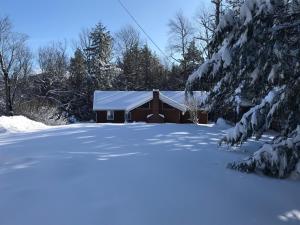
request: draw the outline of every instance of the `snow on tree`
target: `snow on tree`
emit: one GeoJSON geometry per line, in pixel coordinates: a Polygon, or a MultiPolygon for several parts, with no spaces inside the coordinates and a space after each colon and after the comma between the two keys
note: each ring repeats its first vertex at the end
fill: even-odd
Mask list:
{"type": "Polygon", "coordinates": [[[93,82],[88,75],[86,61],[83,52],[79,49],[77,49],[74,54],[70,61],[70,75],[68,81],[68,88],[70,92],[68,103],[66,109],[70,115],[80,120],[88,120],[91,116],[93,114],[92,109],[92,99],[93,93],[95,89],[93,82]]]}
{"type": "Polygon", "coordinates": [[[284,178],[290,175],[292,172],[297,171],[297,173],[300,173],[300,160],[300,124],[298,127],[286,137],[279,136],[273,140],[273,143],[269,144],[265,144],[252,156],[246,159],[241,162],[228,164],[228,167],[234,169],[245,172],[261,172],[270,176],[276,176],[274,177],[284,178]]]}
{"type": "Polygon", "coordinates": [[[13,115],[14,111],[15,101],[18,96],[18,91],[20,84],[21,78],[26,76],[30,73],[31,67],[32,54],[29,49],[26,45],[27,37],[26,35],[14,32],[12,28],[12,25],[8,17],[0,17],[0,76],[3,81],[4,90],[5,114],[8,115],[13,115]]]}
{"type": "Polygon", "coordinates": [[[102,23],[98,23],[93,29],[86,31],[81,38],[85,45],[83,50],[86,57],[86,61],[89,75],[95,80],[96,85],[97,89],[106,90],[111,88],[114,77],[119,73],[119,69],[111,63],[113,48],[113,39],[110,33],[107,29],[102,23]]]}
{"type": "MultiPolygon", "coordinates": [[[[222,15],[214,36],[209,46],[212,56],[203,63],[189,78],[186,88],[188,92],[197,88],[210,91],[206,103],[206,107],[210,112],[212,118],[224,117],[229,120],[240,120],[232,130],[220,142],[232,145],[240,145],[254,135],[258,140],[265,130],[275,127],[282,132],[282,140],[288,138],[294,131],[300,123],[300,65],[299,61],[300,55],[299,47],[300,43],[300,8],[297,0],[288,3],[280,0],[275,1],[259,0],[247,0],[241,5],[238,15],[229,9],[226,14],[222,15]],[[250,109],[245,113],[241,110],[247,102],[250,109]]],[[[270,145],[275,155],[279,155],[276,162],[277,168],[294,168],[296,164],[289,161],[284,165],[283,157],[275,139],[270,145]]],[[[293,169],[287,169],[284,173],[280,170],[276,171],[270,168],[271,162],[266,163],[270,158],[266,157],[264,162],[266,166],[262,171],[269,175],[268,170],[272,170],[273,176],[284,177],[293,169]]],[[[251,170],[259,169],[258,154],[261,158],[264,151],[260,151],[251,159],[255,168],[251,170]]],[[[246,163],[242,162],[241,164],[235,163],[233,168],[243,167],[246,163]]],[[[296,148],[288,148],[295,153],[296,148]]]]}

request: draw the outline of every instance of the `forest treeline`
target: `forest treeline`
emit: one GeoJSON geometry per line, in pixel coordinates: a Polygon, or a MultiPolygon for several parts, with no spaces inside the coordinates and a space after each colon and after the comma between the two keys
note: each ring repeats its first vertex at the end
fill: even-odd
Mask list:
{"type": "Polygon", "coordinates": [[[92,99],[94,90],[150,90],[154,89],[169,90],[184,90],[187,78],[203,61],[207,50],[198,38],[199,32],[189,19],[180,11],[169,21],[168,27],[169,43],[164,57],[159,57],[149,46],[138,30],[130,25],[125,26],[113,35],[101,21],[93,27],[82,30],[74,43],[58,42],[52,42],[44,46],[40,46],[37,52],[33,53],[28,44],[28,36],[15,31],[9,17],[0,17],[0,63],[1,67],[0,74],[0,114],[8,115],[23,114],[33,119],[37,119],[50,124],[65,121],[71,122],[75,120],[88,121],[95,118],[92,109],[92,99]],[[71,44],[75,52],[69,51],[71,44]]]}

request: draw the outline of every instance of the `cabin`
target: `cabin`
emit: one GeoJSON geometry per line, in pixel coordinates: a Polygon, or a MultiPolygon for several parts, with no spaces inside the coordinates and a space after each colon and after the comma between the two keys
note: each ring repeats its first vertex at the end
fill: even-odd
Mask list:
{"type": "MultiPolygon", "coordinates": [[[[192,123],[189,111],[189,108],[185,102],[185,91],[164,91],[155,90],[151,91],[94,91],[93,109],[96,114],[96,123],[115,123],[136,122],[159,123],[192,123]]],[[[204,124],[208,124],[208,114],[205,110],[197,109],[198,122],[204,124]]],[[[200,97],[206,93],[200,92],[193,94],[200,97]]]]}

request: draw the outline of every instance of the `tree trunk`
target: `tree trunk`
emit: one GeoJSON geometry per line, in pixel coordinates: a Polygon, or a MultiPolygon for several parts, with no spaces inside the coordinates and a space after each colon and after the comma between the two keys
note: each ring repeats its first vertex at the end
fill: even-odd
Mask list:
{"type": "Polygon", "coordinates": [[[13,109],[11,97],[11,89],[10,80],[8,74],[9,73],[5,71],[4,74],[5,91],[5,96],[6,112],[7,116],[13,116],[13,109]]]}
{"type": "Polygon", "coordinates": [[[215,4],[215,24],[216,28],[218,26],[220,21],[221,7],[222,0],[213,0],[212,3],[215,4]]]}

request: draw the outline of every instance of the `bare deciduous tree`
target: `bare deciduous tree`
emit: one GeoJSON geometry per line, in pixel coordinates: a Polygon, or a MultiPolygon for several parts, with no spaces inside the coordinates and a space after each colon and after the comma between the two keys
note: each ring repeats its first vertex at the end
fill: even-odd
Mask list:
{"type": "Polygon", "coordinates": [[[130,25],[126,25],[128,26],[123,27],[120,31],[115,34],[115,39],[114,37],[115,45],[115,50],[116,54],[119,58],[120,55],[122,57],[124,54],[135,46],[139,46],[143,43],[141,43],[140,33],[135,28],[130,25]]]}
{"type": "Polygon", "coordinates": [[[177,12],[174,18],[170,20],[168,25],[169,27],[169,36],[170,34],[169,41],[169,47],[171,51],[172,56],[176,61],[181,63],[183,67],[183,69],[185,72],[187,67],[185,57],[189,43],[190,43],[193,37],[194,30],[191,23],[188,18],[184,16],[182,11],[178,11],[180,12],[177,12]],[[180,55],[182,59],[175,59],[174,57],[174,53],[180,55]]]}
{"type": "MultiPolygon", "coordinates": [[[[88,53],[87,49],[92,45],[92,41],[91,37],[90,33],[91,35],[92,30],[88,28],[84,28],[86,29],[82,29],[79,35],[79,39],[78,43],[76,47],[78,49],[80,49],[84,56],[86,62],[90,62],[91,60],[91,55],[89,54],[88,53]]],[[[89,73],[91,72],[90,70],[92,69],[88,68],[89,73]]]]}
{"type": "Polygon", "coordinates": [[[5,110],[7,115],[13,115],[13,109],[16,93],[19,83],[20,77],[28,75],[31,69],[31,62],[32,56],[29,50],[26,45],[27,36],[23,34],[12,32],[12,25],[8,17],[3,17],[5,18],[0,18],[0,75],[2,76],[4,84],[5,100],[5,110]]]}
{"type": "Polygon", "coordinates": [[[200,106],[199,102],[195,96],[190,96],[190,98],[185,100],[185,104],[187,105],[190,119],[194,124],[198,124],[199,121],[198,120],[199,104],[200,106]]]}
{"type": "Polygon", "coordinates": [[[40,68],[43,73],[46,73],[53,76],[60,77],[64,76],[66,74],[68,66],[68,58],[66,54],[66,43],[59,42],[55,43],[54,42],[49,45],[44,47],[39,48],[38,53],[38,61],[40,68]]]}
{"type": "Polygon", "coordinates": [[[201,47],[201,51],[203,52],[205,56],[209,58],[211,56],[210,53],[207,48],[214,34],[215,30],[216,26],[215,28],[214,19],[212,13],[210,13],[210,10],[209,10],[204,7],[202,7],[202,9],[198,12],[196,16],[197,30],[198,31],[195,38],[198,40],[201,47]]]}

